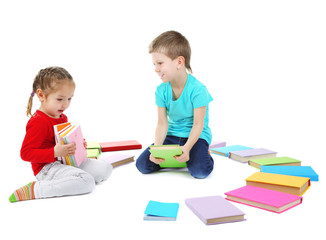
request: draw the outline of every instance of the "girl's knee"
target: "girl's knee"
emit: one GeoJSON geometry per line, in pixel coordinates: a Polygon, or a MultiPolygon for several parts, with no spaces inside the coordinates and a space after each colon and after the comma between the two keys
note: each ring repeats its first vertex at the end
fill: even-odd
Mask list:
{"type": "Polygon", "coordinates": [[[111,164],[105,161],[103,161],[103,165],[102,166],[99,170],[98,173],[95,178],[95,182],[98,183],[102,182],[108,179],[112,173],[113,168],[111,164]]]}
{"type": "Polygon", "coordinates": [[[93,191],[95,187],[95,180],[92,175],[89,174],[85,172],[80,174],[80,179],[82,180],[80,185],[82,194],[83,193],[89,193],[93,191]]]}

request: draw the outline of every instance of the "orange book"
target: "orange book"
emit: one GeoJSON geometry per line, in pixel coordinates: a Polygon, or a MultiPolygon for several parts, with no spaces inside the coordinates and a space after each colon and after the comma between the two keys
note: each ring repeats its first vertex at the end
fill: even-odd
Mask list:
{"type": "Polygon", "coordinates": [[[255,186],[277,191],[283,192],[300,196],[303,195],[306,190],[310,187],[310,178],[285,175],[269,173],[260,172],[256,172],[250,176],[246,179],[247,185],[255,186]]]}

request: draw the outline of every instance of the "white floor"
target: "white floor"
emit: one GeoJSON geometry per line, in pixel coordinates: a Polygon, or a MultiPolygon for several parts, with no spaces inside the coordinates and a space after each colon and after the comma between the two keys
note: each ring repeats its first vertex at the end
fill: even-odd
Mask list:
{"type": "MultiPolygon", "coordinates": [[[[325,210],[324,206],[325,146],[325,75],[326,37],[325,33],[326,9],[323,1],[193,1],[106,1],[78,2],[58,1],[54,4],[47,2],[35,0],[0,2],[1,37],[0,41],[1,95],[1,129],[0,148],[2,155],[0,203],[1,239],[27,237],[27,239],[66,239],[70,238],[119,239],[142,238],[146,239],[211,238],[225,237],[252,239],[274,239],[278,237],[296,239],[306,239],[313,235],[317,236],[323,232],[325,210]],[[147,175],[140,174],[133,163],[116,168],[108,181],[98,186],[92,194],[79,196],[29,201],[13,204],[8,202],[9,195],[17,188],[34,180],[30,164],[21,160],[19,153],[28,119],[24,114],[34,77],[41,68],[54,65],[65,67],[73,76],[77,86],[71,106],[66,112],[70,121],[81,125],[85,138],[90,141],[114,141],[135,139],[141,142],[144,148],[152,143],[156,126],[155,88],[161,82],[154,71],[147,47],[156,36],[167,30],[178,30],[187,37],[192,48],[191,65],[195,76],[206,85],[214,100],[210,105],[210,124],[214,139],[253,147],[262,147],[277,151],[279,156],[287,156],[299,159],[306,165],[311,165],[320,176],[320,182],[312,182],[312,186],[304,195],[302,204],[282,214],[277,214],[243,205],[235,204],[246,213],[246,222],[206,226],[185,206],[184,200],[189,197],[219,195],[244,185],[244,179],[256,171],[247,165],[214,155],[215,167],[211,175],[205,180],[194,179],[185,172],[163,172],[147,175]],[[143,213],[149,200],[181,203],[176,222],[143,222],[143,213]]],[[[35,97],[33,111],[40,105],[35,97]]],[[[139,150],[127,152],[139,156],[139,150]]]]}
{"type": "MultiPolygon", "coordinates": [[[[140,174],[132,163],[115,168],[111,176],[105,183],[98,185],[93,193],[87,195],[30,201],[12,204],[1,199],[2,204],[5,208],[5,226],[1,234],[10,233],[18,237],[23,237],[28,231],[37,231],[36,239],[42,239],[46,236],[50,239],[74,237],[78,236],[84,237],[108,238],[114,235],[122,239],[143,236],[144,239],[160,239],[185,237],[211,237],[231,235],[235,238],[244,238],[260,239],[263,235],[265,239],[275,239],[282,232],[284,238],[288,237],[300,239],[308,238],[311,234],[322,231],[323,193],[324,185],[320,182],[312,182],[312,186],[304,195],[302,204],[281,214],[274,213],[239,204],[233,203],[239,208],[246,213],[246,222],[232,223],[210,226],[204,225],[188,208],[183,201],[187,198],[202,196],[219,195],[224,196],[224,192],[246,185],[244,179],[257,170],[246,164],[242,164],[226,158],[214,155],[215,167],[213,172],[207,179],[201,180],[193,179],[188,172],[180,171],[169,172],[165,171],[147,175],[140,174]],[[149,222],[142,219],[145,208],[149,200],[153,200],[165,202],[176,202],[180,204],[177,222],[149,222]]],[[[125,151],[126,154],[136,154],[140,151],[125,151]]],[[[103,153],[103,155],[109,155],[114,153],[103,153]]]]}

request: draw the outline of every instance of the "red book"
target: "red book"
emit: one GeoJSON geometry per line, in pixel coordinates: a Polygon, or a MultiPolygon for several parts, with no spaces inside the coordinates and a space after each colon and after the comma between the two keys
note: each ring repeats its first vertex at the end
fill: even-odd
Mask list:
{"type": "Polygon", "coordinates": [[[125,141],[109,142],[100,143],[101,148],[102,152],[115,151],[127,150],[140,149],[142,148],[142,146],[138,141],[134,140],[129,140],[125,141]]]}

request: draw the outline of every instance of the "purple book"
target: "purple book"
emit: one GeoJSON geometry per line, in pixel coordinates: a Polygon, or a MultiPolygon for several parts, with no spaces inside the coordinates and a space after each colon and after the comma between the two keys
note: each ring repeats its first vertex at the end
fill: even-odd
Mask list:
{"type": "Polygon", "coordinates": [[[113,167],[116,167],[127,163],[132,162],[134,161],[134,157],[133,155],[129,155],[117,153],[109,156],[101,157],[101,159],[105,160],[110,163],[113,167]]]}
{"type": "Polygon", "coordinates": [[[228,201],[221,196],[208,196],[204,197],[190,198],[185,200],[186,205],[192,210],[194,214],[198,217],[207,225],[225,223],[242,221],[246,220],[244,218],[245,213],[244,213],[228,201]]]}
{"type": "Polygon", "coordinates": [[[236,160],[242,162],[248,162],[248,161],[253,159],[268,158],[276,157],[277,152],[270,150],[262,148],[256,148],[252,149],[248,149],[246,150],[236,151],[230,152],[230,153],[229,157],[234,160],[236,160]]]}
{"type": "Polygon", "coordinates": [[[213,148],[225,147],[226,146],[226,142],[222,141],[212,141],[209,147],[209,150],[213,148]]]}

